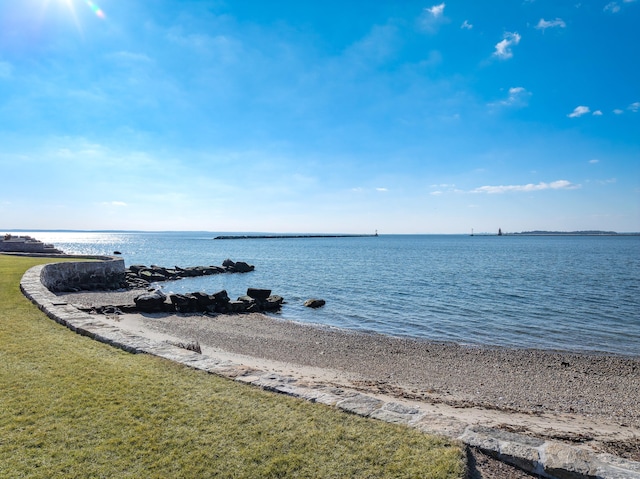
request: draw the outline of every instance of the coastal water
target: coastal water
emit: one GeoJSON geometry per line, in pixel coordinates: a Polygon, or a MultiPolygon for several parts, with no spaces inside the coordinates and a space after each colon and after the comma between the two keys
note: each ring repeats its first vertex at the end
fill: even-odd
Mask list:
{"type": "Polygon", "coordinates": [[[580,351],[593,351],[640,356],[640,236],[532,236],[384,235],[378,237],[228,240],[212,240],[218,233],[128,233],[20,232],[51,243],[68,253],[91,254],[110,254],[120,250],[127,266],[134,264],[173,266],[219,265],[227,258],[256,265],[253,273],[202,277],[159,284],[167,292],[218,291],[225,288],[232,298],[243,295],[248,287],[266,288],[284,297],[286,302],[279,316],[287,319],[379,333],[474,345],[487,345],[580,351]],[[325,298],[327,305],[317,311],[303,307],[304,300],[313,297],[325,298]]]}

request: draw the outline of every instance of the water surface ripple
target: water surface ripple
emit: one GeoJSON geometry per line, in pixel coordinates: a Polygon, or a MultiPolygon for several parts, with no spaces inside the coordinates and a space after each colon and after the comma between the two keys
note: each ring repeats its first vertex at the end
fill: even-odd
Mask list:
{"type": "Polygon", "coordinates": [[[232,297],[243,295],[248,287],[263,287],[283,296],[287,302],[280,315],[284,318],[378,333],[468,344],[602,352],[630,355],[640,355],[640,237],[556,237],[429,235],[384,235],[379,237],[233,240],[212,240],[218,233],[82,233],[25,232],[43,241],[51,242],[68,253],[105,254],[120,251],[127,264],[154,264],[169,266],[220,265],[225,258],[246,261],[256,266],[255,272],[243,275],[223,275],[185,280],[161,285],[164,290],[178,292],[227,290],[232,297]],[[311,297],[320,297],[328,301],[324,309],[310,310],[301,303],[311,297]]]}

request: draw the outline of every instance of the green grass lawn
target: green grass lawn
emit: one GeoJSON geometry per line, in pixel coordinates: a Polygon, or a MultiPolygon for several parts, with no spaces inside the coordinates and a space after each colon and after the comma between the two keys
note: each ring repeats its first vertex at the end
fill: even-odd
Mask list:
{"type": "Polygon", "coordinates": [[[76,334],[50,320],[20,293],[19,280],[28,267],[51,260],[0,255],[0,478],[37,478],[181,478],[344,477],[391,478],[395,477],[456,478],[464,477],[464,453],[458,444],[401,427],[351,415],[323,406],[268,392],[146,355],[133,355],[76,334]]]}

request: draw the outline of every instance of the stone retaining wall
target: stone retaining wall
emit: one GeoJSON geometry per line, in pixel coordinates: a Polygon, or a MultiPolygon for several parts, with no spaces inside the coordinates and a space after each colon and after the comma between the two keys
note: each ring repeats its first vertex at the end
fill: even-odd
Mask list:
{"type": "Polygon", "coordinates": [[[106,257],[92,257],[86,259],[94,259],[99,261],[60,262],[46,265],[42,270],[40,279],[43,285],[48,289],[55,292],[89,290],[102,290],[117,289],[125,286],[125,266],[123,258],[106,257]]]}

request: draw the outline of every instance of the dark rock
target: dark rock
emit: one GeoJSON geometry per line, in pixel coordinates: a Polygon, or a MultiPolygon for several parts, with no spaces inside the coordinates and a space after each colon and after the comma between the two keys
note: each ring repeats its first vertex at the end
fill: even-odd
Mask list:
{"type": "Polygon", "coordinates": [[[324,306],[326,303],[326,301],[322,299],[318,299],[312,298],[314,299],[309,299],[304,302],[304,306],[307,307],[315,309],[324,306]]]}
{"type": "Polygon", "coordinates": [[[184,269],[183,269],[181,273],[184,277],[195,277],[203,275],[198,271],[199,270],[195,267],[189,267],[184,269]]]}
{"type": "Polygon", "coordinates": [[[143,265],[132,265],[126,271],[126,284],[122,287],[137,288],[145,287],[154,282],[177,280],[187,277],[195,277],[225,273],[246,273],[254,270],[254,266],[243,262],[236,263],[229,259],[226,259],[223,266],[199,266],[183,268],[176,266],[173,268],[167,268],[156,265],[152,265],[148,267],[143,265]]]}
{"type": "Polygon", "coordinates": [[[138,276],[143,279],[149,282],[165,281],[167,279],[164,275],[157,272],[153,270],[147,269],[139,271],[138,276]]]}
{"type": "Polygon", "coordinates": [[[265,301],[271,294],[271,290],[265,289],[252,288],[248,288],[247,291],[246,295],[259,301],[265,301]]]}
{"type": "Polygon", "coordinates": [[[245,312],[248,306],[250,306],[249,304],[239,300],[237,301],[230,301],[228,304],[229,311],[233,313],[240,313],[245,312]]]}
{"type": "Polygon", "coordinates": [[[259,312],[261,311],[261,310],[260,306],[256,303],[252,304],[251,303],[248,307],[247,305],[246,312],[250,313],[259,312]]]}
{"type": "Polygon", "coordinates": [[[159,290],[154,291],[149,293],[144,293],[134,298],[135,303],[137,308],[141,311],[146,312],[156,312],[164,310],[164,304],[166,299],[166,295],[159,290]]]}
{"type": "Polygon", "coordinates": [[[238,301],[241,301],[248,304],[254,304],[256,301],[256,299],[250,296],[246,295],[242,296],[237,298],[238,301]]]}
{"type": "Polygon", "coordinates": [[[198,311],[198,298],[190,294],[171,294],[169,298],[174,307],[177,312],[182,313],[192,313],[198,311]]]}
{"type": "Polygon", "coordinates": [[[205,293],[201,292],[195,292],[190,294],[196,301],[199,309],[203,310],[207,308],[206,307],[215,303],[215,298],[205,293]]]}
{"type": "Polygon", "coordinates": [[[217,292],[212,295],[215,299],[216,304],[217,303],[225,303],[229,302],[230,299],[226,290],[222,290],[218,292],[217,292]]]}
{"type": "Polygon", "coordinates": [[[266,311],[276,311],[280,309],[284,301],[283,297],[276,295],[272,295],[267,298],[262,304],[262,308],[266,311]]]}
{"type": "Polygon", "coordinates": [[[248,263],[240,261],[241,262],[236,262],[234,268],[235,272],[241,273],[245,273],[253,271],[255,267],[253,265],[249,265],[248,263]]]}

